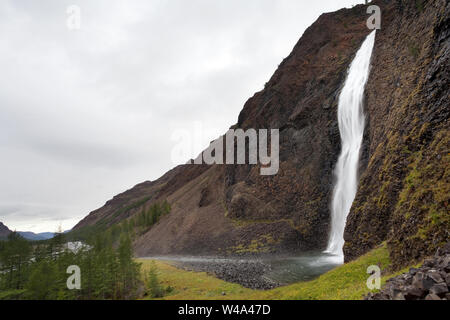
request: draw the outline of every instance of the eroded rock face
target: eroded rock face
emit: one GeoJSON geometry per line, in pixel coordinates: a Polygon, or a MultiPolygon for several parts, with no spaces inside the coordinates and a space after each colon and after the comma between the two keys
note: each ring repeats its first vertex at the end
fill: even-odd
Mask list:
{"type": "Polygon", "coordinates": [[[404,2],[401,9],[383,10],[383,27],[378,33],[373,55],[373,66],[366,90],[366,99],[368,126],[364,142],[367,150],[364,156],[367,161],[362,169],[359,190],[347,221],[344,252],[347,261],[359,256],[383,241],[388,240],[388,247],[395,267],[400,268],[433,254],[439,246],[446,243],[449,238],[450,216],[448,212],[450,189],[449,162],[450,133],[449,129],[450,29],[450,5],[448,1],[422,1],[422,6],[416,6],[414,1],[404,2]]]}
{"type": "Polygon", "coordinates": [[[126,211],[117,210],[146,197],[150,197],[143,207],[165,198],[172,204],[172,212],[136,241],[136,250],[139,255],[164,254],[229,254],[238,255],[292,252],[326,248],[329,226],[329,204],[332,182],[332,173],[340,148],[340,139],[336,116],[338,93],[345,79],[348,67],[360,45],[370,31],[366,26],[366,6],[361,5],[356,7],[322,15],[304,34],[291,53],[280,65],[263,90],[257,93],[247,101],[234,128],[253,129],[280,129],[280,170],[276,176],[260,176],[260,167],[247,165],[207,166],[181,166],[157,181],[142,184],[117,197],[82,221],[77,228],[98,223],[112,224],[140,212],[140,206],[126,211]]]}
{"type": "Polygon", "coordinates": [[[239,116],[238,127],[245,128],[280,128],[280,169],[278,174],[272,177],[260,176],[258,170],[251,166],[230,166],[226,168],[227,183],[225,186],[226,202],[231,218],[257,221],[288,222],[293,232],[282,237],[281,244],[290,251],[299,251],[325,248],[328,238],[330,213],[329,208],[333,179],[333,168],[340,150],[340,139],[337,121],[337,101],[339,92],[345,80],[348,67],[361,44],[369,32],[366,26],[366,6],[357,7],[323,15],[306,31],[291,53],[281,64],[264,89],[249,100],[239,116]]]}
{"type": "MultiPolygon", "coordinates": [[[[133,216],[156,201],[169,200],[173,211],[136,240],[135,246],[138,256],[166,254],[236,254],[296,253],[311,249],[320,250],[326,247],[330,221],[329,205],[333,183],[333,171],[340,149],[340,138],[337,120],[337,101],[350,63],[369,31],[366,26],[366,5],[359,6],[322,15],[304,34],[291,53],[280,65],[264,88],[247,101],[234,128],[280,129],[280,170],[276,176],[260,176],[260,167],[247,165],[179,166],[156,181],[144,183],[116,197],[80,223],[77,228],[98,224],[110,225],[133,216]]],[[[449,95],[449,4],[446,0],[422,1],[420,8],[412,1],[375,0],[370,3],[381,6],[383,18],[382,28],[377,34],[371,73],[366,89],[366,105],[367,123],[360,169],[361,179],[356,199],[349,216],[345,236],[345,255],[347,261],[360,256],[387,239],[393,262],[399,267],[433,252],[448,239],[449,165],[449,95]]]]}
{"type": "Polygon", "coordinates": [[[371,293],[364,298],[367,300],[449,300],[450,274],[450,242],[443,248],[438,250],[434,257],[427,259],[419,269],[411,268],[409,272],[388,280],[387,284],[383,287],[381,291],[375,294],[371,293]]]}

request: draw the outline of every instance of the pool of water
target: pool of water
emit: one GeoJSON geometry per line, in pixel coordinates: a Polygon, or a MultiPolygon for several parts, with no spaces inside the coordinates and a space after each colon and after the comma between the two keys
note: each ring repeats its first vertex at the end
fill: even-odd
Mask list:
{"type": "Polygon", "coordinates": [[[268,278],[283,284],[288,284],[296,282],[312,280],[338,266],[341,265],[341,260],[334,256],[322,253],[315,253],[296,257],[269,259],[261,260],[272,268],[264,275],[268,278]]]}
{"type": "Polygon", "coordinates": [[[311,280],[342,264],[341,258],[332,255],[320,252],[321,253],[310,253],[299,256],[252,259],[226,258],[209,257],[187,256],[162,256],[146,257],[146,259],[153,259],[173,262],[177,265],[187,264],[194,269],[201,271],[205,271],[205,266],[209,265],[213,266],[230,264],[237,265],[249,263],[256,263],[265,265],[263,277],[280,284],[288,284],[296,282],[311,280]]]}

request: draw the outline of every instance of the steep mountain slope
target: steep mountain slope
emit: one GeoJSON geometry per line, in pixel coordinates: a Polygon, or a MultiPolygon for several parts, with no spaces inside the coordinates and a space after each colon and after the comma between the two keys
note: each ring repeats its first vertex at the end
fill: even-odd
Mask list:
{"type": "Polygon", "coordinates": [[[1,222],[0,223],[0,240],[2,239],[6,239],[8,236],[12,231],[6,226],[1,222]]]}
{"type": "Polygon", "coordinates": [[[104,207],[92,213],[75,228],[106,222],[111,223],[133,215],[140,210],[139,201],[148,199],[145,204],[167,198],[172,205],[172,212],[136,242],[136,248],[139,255],[175,253],[238,253],[291,252],[322,248],[326,245],[329,219],[328,204],[332,182],[332,171],[339,149],[339,133],[335,114],[339,89],[345,79],[346,71],[356,51],[367,34],[365,6],[359,6],[351,10],[347,9],[321,16],[316,23],[307,30],[289,57],[283,61],[264,89],[247,101],[235,127],[246,128],[280,128],[280,170],[277,176],[259,176],[259,167],[242,165],[216,166],[179,166],[157,181],[140,185],[108,202],[104,207]]]}
{"type": "MultiPolygon", "coordinates": [[[[304,34],[291,53],[280,65],[264,89],[246,102],[234,128],[280,128],[280,170],[276,176],[260,176],[258,166],[242,165],[184,165],[175,168],[156,181],[143,183],[107,202],[105,206],[93,212],[76,226],[75,230],[91,227],[106,227],[133,216],[152,203],[168,199],[173,210],[134,242],[139,256],[161,254],[207,254],[292,253],[326,247],[329,228],[329,204],[333,181],[333,170],[340,148],[340,139],[337,121],[337,98],[346,76],[347,69],[361,43],[370,31],[366,26],[366,6],[360,6],[322,15],[304,34]]],[[[382,30],[378,30],[371,76],[366,90],[368,121],[361,164],[361,181],[357,197],[348,220],[345,252],[347,260],[359,256],[383,241],[388,240],[391,254],[402,264],[420,257],[429,251],[420,249],[432,243],[435,247],[448,237],[448,215],[443,214],[447,210],[449,189],[448,170],[448,0],[414,2],[380,0],[371,2],[380,6],[383,13],[382,30]],[[418,233],[423,244],[416,248],[417,240],[403,240],[418,233]]]]}

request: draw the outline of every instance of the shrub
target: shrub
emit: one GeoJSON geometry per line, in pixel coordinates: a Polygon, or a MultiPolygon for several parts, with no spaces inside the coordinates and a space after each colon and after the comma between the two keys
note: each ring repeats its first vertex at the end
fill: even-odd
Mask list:
{"type": "Polygon", "coordinates": [[[164,296],[164,290],[159,282],[157,272],[158,274],[158,271],[156,266],[153,261],[150,266],[149,272],[148,272],[146,284],[149,291],[150,296],[153,298],[160,298],[164,296]]]}

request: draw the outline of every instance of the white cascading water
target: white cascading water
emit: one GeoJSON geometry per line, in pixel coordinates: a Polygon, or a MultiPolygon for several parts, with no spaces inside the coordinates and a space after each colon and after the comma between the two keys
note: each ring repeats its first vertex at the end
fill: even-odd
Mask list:
{"type": "Polygon", "coordinates": [[[356,195],[358,182],[358,169],[361,145],[362,145],[365,123],[363,108],[363,99],[365,87],[368,79],[370,68],[370,63],[375,40],[376,31],[374,31],[366,38],[350,66],[345,84],[339,97],[338,110],[338,120],[342,146],[341,152],[334,172],[336,180],[333,192],[331,211],[331,229],[328,247],[326,252],[335,256],[342,263],[344,258],[343,254],[344,238],[344,233],[347,217],[356,195]]]}

